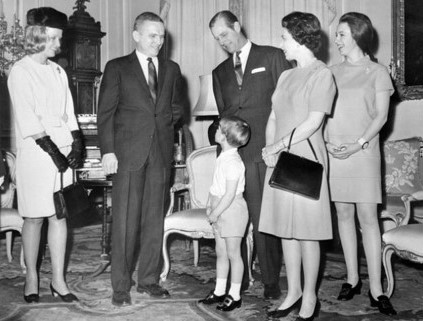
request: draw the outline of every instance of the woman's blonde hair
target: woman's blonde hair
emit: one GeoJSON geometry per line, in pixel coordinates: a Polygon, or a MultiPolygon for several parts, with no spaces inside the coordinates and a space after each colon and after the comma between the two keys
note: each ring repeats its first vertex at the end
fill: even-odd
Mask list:
{"type": "Polygon", "coordinates": [[[33,54],[41,52],[45,49],[46,44],[48,40],[47,29],[46,31],[46,26],[30,25],[25,28],[25,39],[24,48],[27,54],[33,54]]]}

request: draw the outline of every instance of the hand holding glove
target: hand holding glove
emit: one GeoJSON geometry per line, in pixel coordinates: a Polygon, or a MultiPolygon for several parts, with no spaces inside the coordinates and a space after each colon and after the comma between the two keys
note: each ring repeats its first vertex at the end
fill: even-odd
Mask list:
{"type": "Polygon", "coordinates": [[[74,169],[81,167],[83,164],[83,160],[84,156],[85,148],[82,135],[80,131],[79,130],[75,130],[71,132],[73,138],[72,149],[67,158],[70,167],[74,169]]]}
{"type": "Polygon", "coordinates": [[[61,153],[57,146],[50,138],[50,136],[44,136],[35,140],[36,144],[40,146],[43,150],[49,154],[57,168],[58,168],[59,172],[65,172],[69,165],[67,160],[65,156],[61,153]]]}

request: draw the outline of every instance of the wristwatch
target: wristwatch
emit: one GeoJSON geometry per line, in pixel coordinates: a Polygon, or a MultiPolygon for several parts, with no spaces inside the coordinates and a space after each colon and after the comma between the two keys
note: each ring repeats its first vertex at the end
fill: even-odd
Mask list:
{"type": "Polygon", "coordinates": [[[362,149],[366,149],[368,147],[369,143],[369,142],[365,140],[365,139],[361,137],[361,139],[360,137],[357,141],[361,146],[362,149]]]}

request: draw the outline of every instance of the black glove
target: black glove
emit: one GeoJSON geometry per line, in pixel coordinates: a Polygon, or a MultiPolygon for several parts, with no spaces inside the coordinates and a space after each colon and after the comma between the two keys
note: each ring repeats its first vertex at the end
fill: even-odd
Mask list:
{"type": "Polygon", "coordinates": [[[83,136],[79,130],[75,130],[71,132],[73,138],[72,149],[67,158],[70,167],[74,169],[81,167],[83,165],[83,161],[85,149],[83,140],[83,136]]]}
{"type": "Polygon", "coordinates": [[[68,162],[66,158],[59,150],[57,146],[50,138],[50,136],[45,136],[43,137],[35,140],[35,141],[43,150],[49,154],[57,168],[58,168],[59,172],[65,172],[68,167],[69,167],[68,162]]]}

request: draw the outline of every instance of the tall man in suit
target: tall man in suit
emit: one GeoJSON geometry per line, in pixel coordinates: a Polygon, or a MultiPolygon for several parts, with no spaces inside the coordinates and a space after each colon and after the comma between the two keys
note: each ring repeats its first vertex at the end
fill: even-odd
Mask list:
{"type": "MultiPolygon", "coordinates": [[[[236,115],[247,121],[251,127],[251,137],[249,143],[239,150],[246,168],[246,183],[245,196],[253,226],[253,232],[264,288],[264,297],[275,299],[280,296],[279,277],[282,259],[281,244],[280,239],[258,231],[263,188],[266,168],[261,156],[261,151],[265,144],[265,129],[271,109],[271,98],[277,83],[280,74],[290,66],[281,50],[273,47],[256,45],[246,38],[242,31],[237,17],[231,11],[220,11],[210,21],[209,26],[214,37],[221,47],[231,55],[213,70],[213,88],[220,116],[236,115]]],[[[247,273],[244,273],[243,289],[247,283],[247,273]]]]}
{"type": "Polygon", "coordinates": [[[112,205],[113,209],[111,266],[111,278],[113,290],[112,304],[119,306],[131,303],[130,290],[132,281],[131,276],[135,266],[139,248],[138,280],[137,291],[155,297],[165,298],[169,296],[168,291],[159,285],[165,204],[168,192],[174,140],[174,124],[180,117],[185,101],[182,88],[182,78],[179,66],[173,61],[159,59],[157,56],[164,42],[165,30],[163,21],[157,14],[145,12],[136,17],[132,34],[137,49],[129,55],[117,58],[108,62],[105,69],[100,89],[98,116],[98,126],[103,168],[106,174],[113,174],[112,205]]]}

